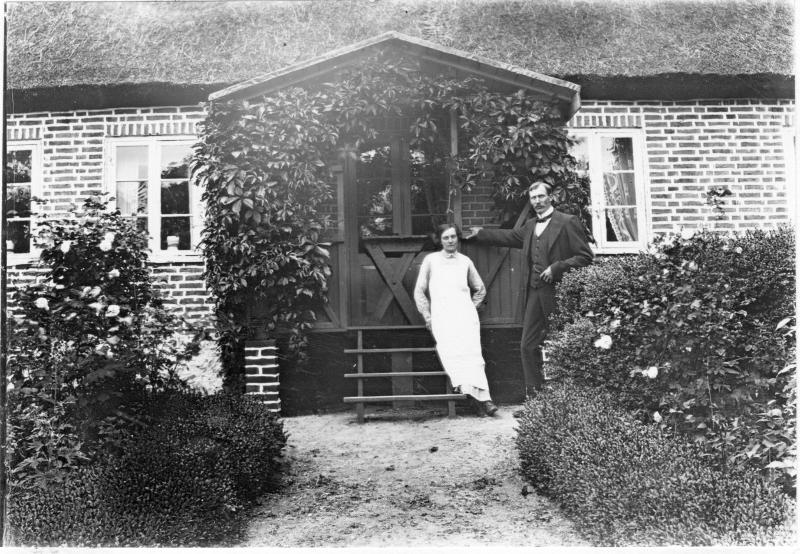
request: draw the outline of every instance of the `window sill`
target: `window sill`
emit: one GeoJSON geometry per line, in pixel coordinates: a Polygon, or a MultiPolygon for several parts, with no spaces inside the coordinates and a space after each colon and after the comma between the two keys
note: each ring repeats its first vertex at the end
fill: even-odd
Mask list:
{"type": "Polygon", "coordinates": [[[201,252],[194,251],[160,251],[156,252],[151,252],[149,258],[149,262],[157,264],[178,263],[204,263],[204,258],[201,252]]]}
{"type": "Polygon", "coordinates": [[[23,266],[32,266],[38,263],[39,259],[39,254],[11,254],[7,253],[6,258],[6,267],[23,266]]]}

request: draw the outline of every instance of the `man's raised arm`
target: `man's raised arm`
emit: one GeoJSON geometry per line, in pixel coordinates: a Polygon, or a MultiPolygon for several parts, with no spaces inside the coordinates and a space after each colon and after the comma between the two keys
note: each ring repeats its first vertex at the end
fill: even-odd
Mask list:
{"type": "Polygon", "coordinates": [[[510,229],[485,229],[481,227],[470,227],[469,232],[464,236],[464,240],[474,240],[480,243],[501,246],[516,248],[522,248],[524,241],[524,236],[520,228],[510,229]]]}

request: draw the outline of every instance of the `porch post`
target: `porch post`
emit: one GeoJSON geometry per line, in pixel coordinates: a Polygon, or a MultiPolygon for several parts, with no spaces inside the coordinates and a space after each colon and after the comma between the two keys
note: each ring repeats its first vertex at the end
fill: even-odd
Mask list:
{"type": "Polygon", "coordinates": [[[245,346],[245,393],[267,405],[270,411],[279,413],[281,408],[279,393],[279,369],[276,344],[274,339],[254,339],[246,341],[245,346]]]}
{"type": "MultiPolygon", "coordinates": [[[[453,158],[458,155],[458,115],[456,109],[451,109],[449,113],[450,119],[450,123],[449,127],[450,131],[450,153],[453,158]]],[[[462,215],[462,192],[459,188],[453,196],[453,218],[452,222],[463,228],[462,215]]],[[[450,177],[451,180],[450,185],[452,185],[452,174],[450,177]]]]}

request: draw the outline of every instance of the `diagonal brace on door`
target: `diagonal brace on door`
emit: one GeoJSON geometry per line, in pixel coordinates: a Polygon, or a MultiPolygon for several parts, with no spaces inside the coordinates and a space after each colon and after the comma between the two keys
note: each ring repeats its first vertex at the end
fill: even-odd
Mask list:
{"type": "Polygon", "coordinates": [[[403,277],[410,267],[414,260],[417,252],[405,252],[393,268],[392,265],[379,246],[372,244],[366,244],[365,248],[375,264],[376,268],[389,289],[384,291],[376,306],[375,317],[381,319],[394,298],[397,302],[409,322],[413,323],[419,320],[415,304],[402,284],[403,277]]]}

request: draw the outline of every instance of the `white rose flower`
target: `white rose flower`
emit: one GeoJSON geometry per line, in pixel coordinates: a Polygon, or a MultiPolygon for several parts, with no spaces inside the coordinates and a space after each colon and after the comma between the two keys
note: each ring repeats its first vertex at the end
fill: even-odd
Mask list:
{"type": "Polygon", "coordinates": [[[782,413],[781,409],[777,408],[773,408],[775,409],[771,409],[768,413],[769,416],[774,417],[782,417],[782,413]]]}
{"type": "Polygon", "coordinates": [[[694,229],[682,228],[680,232],[681,239],[688,240],[694,237],[695,233],[694,229]]]}
{"type": "Polygon", "coordinates": [[[71,246],[71,241],[63,241],[59,247],[62,253],[66,254],[70,250],[71,246]]]}
{"type": "Polygon", "coordinates": [[[646,369],[644,373],[644,374],[651,379],[657,378],[658,374],[658,367],[656,366],[651,366],[646,369]]]}
{"type": "Polygon", "coordinates": [[[118,320],[121,324],[124,324],[129,326],[132,325],[133,321],[133,317],[129,315],[130,316],[123,317],[118,320]]]}
{"type": "Polygon", "coordinates": [[[120,338],[117,336],[111,336],[107,338],[107,342],[112,345],[115,345],[119,343],[120,342],[120,338]]]}
{"type": "Polygon", "coordinates": [[[656,423],[660,423],[663,419],[661,415],[658,411],[655,411],[653,414],[653,419],[656,423]]]}
{"type": "Polygon", "coordinates": [[[99,302],[94,302],[90,304],[87,306],[93,309],[94,309],[97,314],[103,309],[103,304],[99,302]]]}
{"type": "Polygon", "coordinates": [[[618,328],[621,324],[620,320],[619,319],[615,319],[610,322],[610,328],[613,330],[618,328]]]}
{"type": "Polygon", "coordinates": [[[698,266],[695,261],[690,261],[687,267],[688,269],[692,271],[696,271],[698,268],[698,266]]]}
{"type": "Polygon", "coordinates": [[[111,232],[107,232],[104,234],[104,238],[103,240],[104,242],[113,243],[113,242],[115,238],[115,233],[111,232]]]}
{"type": "Polygon", "coordinates": [[[596,348],[606,349],[607,350],[611,348],[612,343],[612,339],[609,335],[603,334],[593,343],[596,348]]]}
{"type": "Polygon", "coordinates": [[[738,246],[734,249],[737,254],[742,254],[743,250],[741,247],[738,246]]]}
{"type": "Polygon", "coordinates": [[[103,241],[101,242],[100,242],[98,246],[102,251],[106,252],[112,249],[112,245],[111,242],[103,241]]]}
{"type": "Polygon", "coordinates": [[[109,274],[107,274],[109,278],[114,278],[119,277],[120,273],[118,269],[112,269],[112,270],[107,273],[109,274]]]}
{"type": "Polygon", "coordinates": [[[10,391],[14,389],[15,387],[12,381],[7,384],[7,390],[10,391]]]}
{"type": "Polygon", "coordinates": [[[42,297],[40,297],[35,300],[35,306],[40,309],[47,310],[49,310],[49,304],[47,299],[42,297]]]}
{"type": "Polygon", "coordinates": [[[89,295],[93,297],[97,297],[101,292],[101,288],[99,286],[95,286],[89,291],[89,295]]]}
{"type": "Polygon", "coordinates": [[[84,297],[90,293],[92,289],[92,287],[88,286],[84,286],[81,292],[81,297],[84,297]]]}
{"type": "Polygon", "coordinates": [[[113,305],[109,305],[106,311],[106,317],[114,317],[120,314],[120,308],[118,305],[112,304],[113,305]]]}

